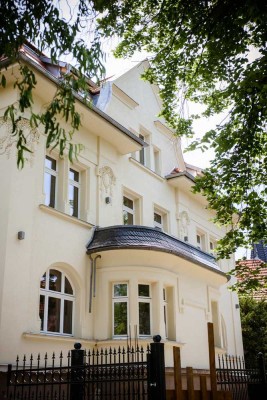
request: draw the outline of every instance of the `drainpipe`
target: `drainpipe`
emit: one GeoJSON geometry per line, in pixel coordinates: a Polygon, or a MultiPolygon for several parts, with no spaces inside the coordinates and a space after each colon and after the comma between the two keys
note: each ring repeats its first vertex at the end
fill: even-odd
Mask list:
{"type": "Polygon", "coordinates": [[[97,255],[94,260],[94,270],[93,275],[94,273],[93,286],[93,296],[95,299],[96,295],[96,260],[99,258],[101,258],[101,255],[97,255]]]}
{"type": "Polygon", "coordinates": [[[96,260],[99,258],[101,258],[101,255],[97,255],[94,259],[92,258],[91,254],[89,255],[90,261],[90,274],[89,301],[89,313],[93,312],[92,311],[92,297],[96,298],[96,260]]]}
{"type": "Polygon", "coordinates": [[[90,280],[89,297],[89,313],[91,313],[92,309],[92,294],[93,278],[94,262],[93,258],[92,258],[91,254],[89,255],[90,261],[90,280]]]}
{"type": "Polygon", "coordinates": [[[96,197],[96,223],[97,227],[99,225],[100,213],[100,177],[99,173],[100,159],[100,138],[98,135],[97,140],[97,163],[96,170],[97,178],[96,197]]]}

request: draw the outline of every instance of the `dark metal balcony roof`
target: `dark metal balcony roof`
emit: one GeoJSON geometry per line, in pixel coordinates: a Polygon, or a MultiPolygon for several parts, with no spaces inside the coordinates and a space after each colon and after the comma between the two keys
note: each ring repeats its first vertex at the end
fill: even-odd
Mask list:
{"type": "Polygon", "coordinates": [[[121,226],[114,226],[102,228],[96,227],[90,240],[87,245],[87,254],[91,254],[104,251],[128,249],[145,250],[150,250],[164,252],[178,256],[191,262],[202,266],[220,274],[225,275],[220,269],[216,262],[215,258],[211,255],[191,245],[165,233],[158,229],[144,226],[123,225],[121,226]]]}

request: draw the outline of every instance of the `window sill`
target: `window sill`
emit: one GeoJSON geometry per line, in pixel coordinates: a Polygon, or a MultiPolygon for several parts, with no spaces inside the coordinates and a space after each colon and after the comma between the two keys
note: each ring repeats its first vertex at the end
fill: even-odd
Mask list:
{"type": "Polygon", "coordinates": [[[129,160],[140,168],[156,178],[160,181],[163,182],[165,181],[165,178],[164,178],[149,168],[145,166],[138,161],[131,157],[130,156],[129,160]]]}
{"type": "MultiPolygon", "coordinates": [[[[75,341],[82,344],[82,346],[89,345],[96,347],[103,347],[120,345],[126,346],[130,344],[130,341],[125,338],[98,340],[89,339],[85,339],[73,336],[69,336],[57,334],[43,333],[25,332],[22,334],[23,338],[31,340],[61,342],[69,343],[72,347],[75,341]]],[[[185,343],[178,342],[170,340],[162,340],[161,343],[168,347],[172,347],[176,346],[181,347],[185,345],[185,343]]],[[[146,338],[138,338],[138,344],[144,347],[148,344],[153,343],[152,337],[148,337],[146,338]]],[[[132,346],[134,342],[132,339],[132,346]]]]}
{"type": "Polygon", "coordinates": [[[22,334],[23,338],[28,339],[38,340],[47,341],[62,342],[71,343],[72,348],[74,343],[74,342],[78,342],[82,344],[82,345],[86,344],[90,345],[90,344],[94,346],[96,342],[95,340],[84,339],[73,336],[67,335],[54,334],[46,333],[25,332],[22,334]]]}
{"type": "Polygon", "coordinates": [[[84,227],[90,228],[94,227],[94,225],[78,218],[71,216],[65,213],[51,207],[47,206],[44,204],[39,204],[39,208],[43,211],[44,211],[57,217],[71,222],[81,226],[86,226],[84,227]]]}

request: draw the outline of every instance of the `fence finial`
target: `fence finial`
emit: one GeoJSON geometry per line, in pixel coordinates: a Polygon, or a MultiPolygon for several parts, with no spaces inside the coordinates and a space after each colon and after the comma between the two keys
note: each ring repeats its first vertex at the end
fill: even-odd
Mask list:
{"type": "Polygon", "coordinates": [[[81,343],[76,343],[75,342],[74,347],[76,350],[80,350],[82,346],[81,343]]]}
{"type": "Polygon", "coordinates": [[[153,338],[153,342],[156,343],[160,343],[161,341],[161,336],[159,335],[154,335],[153,338]]]}

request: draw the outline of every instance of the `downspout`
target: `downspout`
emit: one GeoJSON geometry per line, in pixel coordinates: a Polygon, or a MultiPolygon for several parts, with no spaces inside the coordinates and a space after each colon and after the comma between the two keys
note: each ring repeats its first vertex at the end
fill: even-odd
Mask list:
{"type": "Polygon", "coordinates": [[[91,255],[91,254],[89,255],[90,261],[90,279],[89,296],[89,313],[91,313],[92,309],[92,295],[93,279],[94,263],[94,261],[91,255]]]}
{"type": "Polygon", "coordinates": [[[94,260],[94,272],[93,287],[93,296],[95,299],[96,295],[96,260],[99,258],[101,258],[101,255],[97,255],[94,260]]]}
{"type": "Polygon", "coordinates": [[[99,172],[100,158],[100,138],[98,135],[97,140],[97,162],[96,171],[97,179],[96,198],[96,226],[99,226],[100,212],[100,176],[99,172]]]}
{"type": "Polygon", "coordinates": [[[99,258],[101,258],[101,255],[97,255],[94,259],[92,258],[91,254],[89,255],[90,261],[90,275],[89,294],[89,313],[93,312],[92,311],[92,300],[93,296],[95,299],[96,295],[96,260],[99,258]]]}

